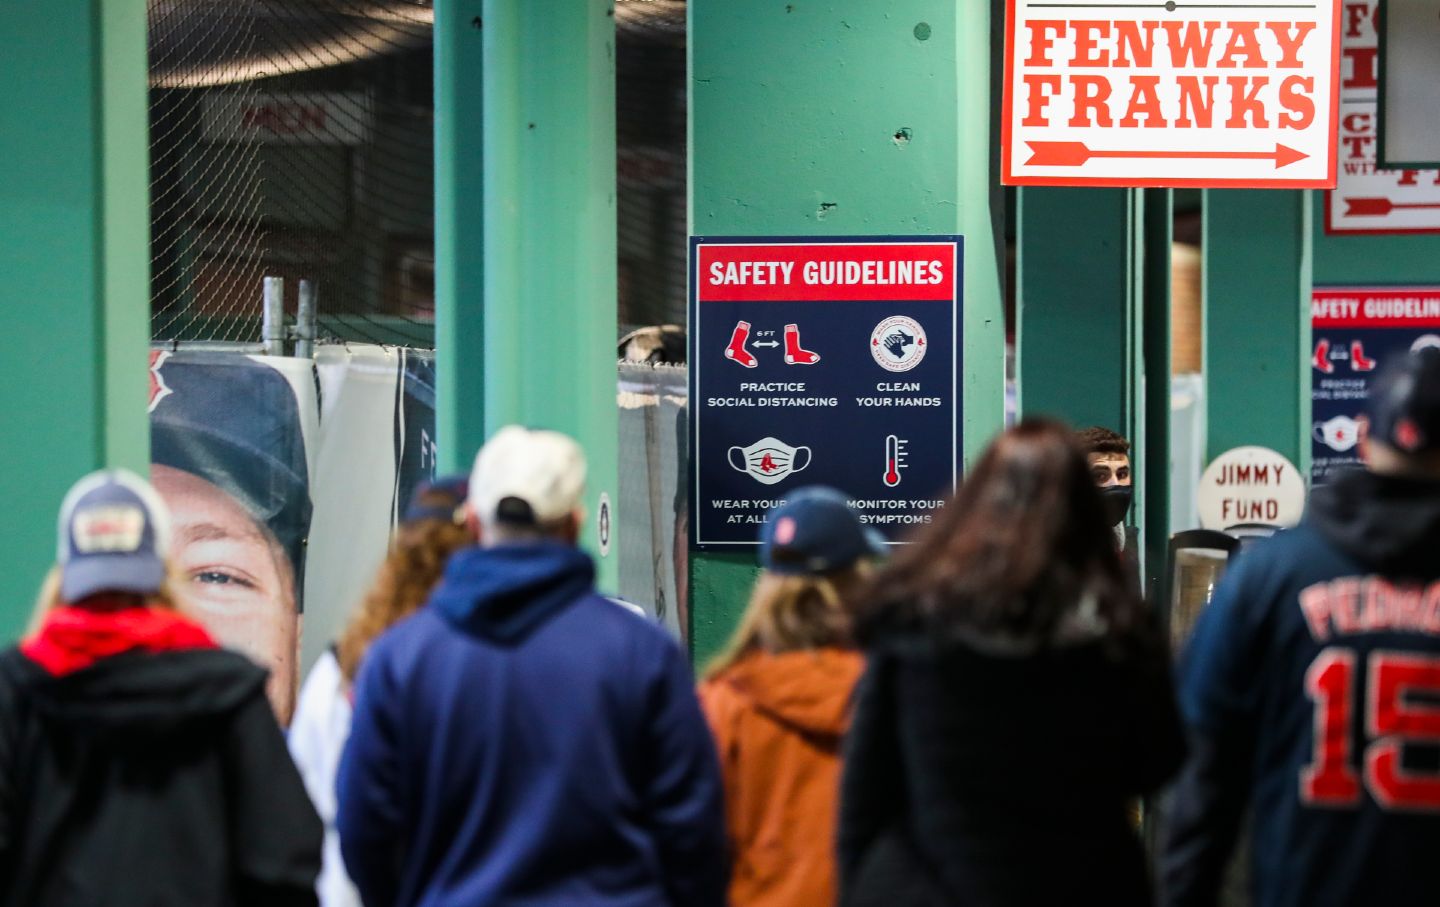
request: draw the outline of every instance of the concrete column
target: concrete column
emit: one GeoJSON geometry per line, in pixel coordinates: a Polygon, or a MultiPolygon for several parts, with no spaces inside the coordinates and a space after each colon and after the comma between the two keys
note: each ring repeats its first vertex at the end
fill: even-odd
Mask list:
{"type": "MultiPolygon", "coordinates": [[[[963,313],[963,433],[968,463],[1002,426],[1004,318],[991,209],[991,39],[991,5],[985,0],[889,0],[883,3],[781,3],[770,0],[690,0],[690,77],[691,234],[752,236],[964,234],[966,243],[963,313]]],[[[690,637],[697,662],[708,658],[728,637],[746,602],[755,573],[754,553],[691,555],[690,637]]]]}
{"type": "Polygon", "coordinates": [[[0,325],[9,359],[8,379],[0,383],[0,409],[6,429],[0,435],[0,535],[5,541],[5,570],[0,571],[0,637],[13,638],[24,625],[42,577],[54,557],[56,515],[65,490],[82,474],[108,464],[146,471],[149,458],[146,358],[149,336],[149,266],[146,8],[134,0],[55,0],[51,3],[10,5],[0,20],[0,85],[0,161],[0,325]]]}
{"type": "MultiPolygon", "coordinates": [[[[617,488],[615,114],[614,17],[612,0],[442,0],[437,15],[437,336],[440,355],[438,405],[442,465],[463,469],[487,434],[510,422],[565,431],[584,445],[590,465],[585,544],[595,551],[600,496],[615,500],[617,488]]],[[[601,585],[614,587],[615,557],[599,559],[601,585]]]]}
{"type": "Polygon", "coordinates": [[[485,437],[484,408],[484,218],[482,89],[484,73],[483,0],[436,0],[434,29],[436,332],[437,364],[437,434],[439,469],[444,472],[467,471],[485,437]]]}
{"type": "Polygon", "coordinates": [[[1309,364],[1312,225],[1312,194],[1307,192],[1264,190],[1208,190],[1204,193],[1203,286],[1205,313],[1205,348],[1207,460],[1240,445],[1263,445],[1284,454],[1305,476],[1309,476],[1310,382],[1309,364]]]}
{"type": "Polygon", "coordinates": [[[1021,415],[1050,415],[1076,426],[1103,425],[1132,438],[1138,423],[1134,336],[1138,298],[1138,254],[1142,247],[1136,189],[1019,188],[1017,207],[1017,381],[1021,415]]]}
{"type": "Polygon", "coordinates": [[[1173,211],[1169,190],[1047,188],[1018,189],[1018,390],[1021,415],[1054,415],[1077,427],[1101,425],[1123,433],[1131,441],[1136,491],[1131,518],[1140,531],[1148,590],[1163,567],[1169,532],[1170,309],[1169,304],[1169,266],[1173,211]]]}

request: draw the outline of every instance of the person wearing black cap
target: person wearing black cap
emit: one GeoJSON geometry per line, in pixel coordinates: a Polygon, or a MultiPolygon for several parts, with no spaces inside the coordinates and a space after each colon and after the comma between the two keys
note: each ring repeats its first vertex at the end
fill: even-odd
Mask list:
{"type": "Polygon", "coordinates": [[[836,887],[833,847],[837,813],[841,742],[848,725],[852,690],[864,663],[852,644],[848,599],[883,551],[883,541],[865,530],[841,493],[823,486],[797,490],[768,514],[762,535],[761,573],[732,642],[707,670],[699,692],[718,747],[725,784],[732,867],[730,907],[795,907],[834,904],[836,887]]]}
{"type": "Polygon", "coordinates": [[[1421,350],[1388,361],[1372,388],[1359,444],[1365,465],[1314,491],[1299,527],[1255,543],[1226,574],[1199,619],[1180,668],[1180,707],[1191,734],[1192,756],[1177,785],[1164,839],[1161,872],[1166,905],[1213,905],[1247,805],[1252,815],[1250,873],[1256,907],[1326,904],[1432,904],[1440,894],[1440,646],[1440,350],[1421,350]]]}
{"type": "Polygon", "coordinates": [[[171,521],[154,488],[125,470],[95,472],[76,484],[61,507],[57,567],[42,593],[36,628],[20,645],[0,653],[0,903],[19,907],[247,905],[314,906],[322,831],[264,694],[265,672],[238,653],[222,651],[204,628],[183,614],[169,579],[165,554],[171,521]]]}

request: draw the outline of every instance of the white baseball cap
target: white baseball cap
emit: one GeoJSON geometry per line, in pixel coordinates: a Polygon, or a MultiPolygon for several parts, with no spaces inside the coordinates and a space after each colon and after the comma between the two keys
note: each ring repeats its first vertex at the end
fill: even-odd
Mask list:
{"type": "Polygon", "coordinates": [[[529,429],[512,425],[499,430],[478,452],[470,478],[467,502],[481,520],[524,525],[543,525],[555,522],[574,512],[580,505],[586,477],[586,462],[582,450],[574,440],[559,432],[529,429]]]}

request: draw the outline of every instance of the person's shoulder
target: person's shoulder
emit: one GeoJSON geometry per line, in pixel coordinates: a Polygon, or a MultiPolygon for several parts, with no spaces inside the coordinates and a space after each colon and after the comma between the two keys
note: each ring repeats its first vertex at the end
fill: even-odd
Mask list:
{"type": "Polygon", "coordinates": [[[572,606],[577,614],[582,615],[585,621],[626,637],[669,642],[673,641],[666,631],[652,620],[637,606],[608,597],[597,592],[591,592],[581,597],[572,606]]]}
{"type": "Polygon", "coordinates": [[[1309,520],[1304,520],[1293,528],[1283,529],[1268,537],[1249,541],[1239,552],[1232,556],[1226,571],[1227,576],[1233,575],[1232,581],[1239,581],[1251,586],[1282,584],[1318,573],[1332,572],[1345,557],[1316,528],[1309,520]]]}
{"type": "Polygon", "coordinates": [[[365,655],[367,661],[376,657],[393,657],[430,639],[445,636],[450,625],[428,606],[420,608],[389,626],[373,639],[365,655]]]}
{"type": "Polygon", "coordinates": [[[584,635],[587,647],[609,651],[614,657],[641,663],[662,671],[675,660],[685,660],[680,644],[664,627],[644,616],[635,613],[598,593],[590,593],[577,600],[569,610],[569,632],[584,635]]]}

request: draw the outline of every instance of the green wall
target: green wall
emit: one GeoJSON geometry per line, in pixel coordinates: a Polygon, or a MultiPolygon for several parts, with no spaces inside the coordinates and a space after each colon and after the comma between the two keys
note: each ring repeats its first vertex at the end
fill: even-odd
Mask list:
{"type": "Polygon", "coordinates": [[[5,539],[6,569],[0,572],[0,636],[13,637],[24,624],[43,574],[54,558],[56,514],[65,491],[81,475],[105,465],[121,465],[145,472],[149,458],[146,361],[149,332],[148,162],[145,4],[118,0],[57,0],[41,4],[10,4],[0,19],[0,83],[7,87],[0,100],[0,325],[11,363],[0,389],[0,412],[5,414],[5,431],[0,438],[0,535],[5,539]]]}
{"type": "MultiPolygon", "coordinates": [[[[567,432],[583,444],[588,460],[587,523],[581,542],[598,554],[596,526],[601,494],[618,504],[616,369],[616,174],[614,8],[610,0],[486,0],[482,3],[441,0],[436,25],[437,341],[440,345],[437,415],[443,467],[466,468],[485,437],[510,422],[567,432]]],[[[600,586],[615,588],[617,558],[612,554],[598,560],[600,586]]]]}
{"type": "Polygon", "coordinates": [[[1207,461],[1236,446],[1261,445],[1280,452],[1308,476],[1310,415],[1309,357],[1310,341],[1309,305],[1312,255],[1312,200],[1309,192],[1266,190],[1206,190],[1204,196],[1203,274],[1207,432],[1207,461]]]}
{"type": "Polygon", "coordinates": [[[1317,287],[1343,285],[1367,285],[1440,284],[1440,234],[1374,235],[1326,235],[1324,228],[1325,192],[1315,192],[1313,202],[1315,214],[1313,221],[1313,285],[1317,287]]]}
{"type": "MultiPolygon", "coordinates": [[[[965,238],[963,429],[968,461],[1002,425],[1004,319],[991,216],[991,23],[989,3],[968,0],[889,0],[883,3],[822,4],[763,0],[690,0],[690,230],[691,234],[775,236],[806,235],[963,234],[965,238]]],[[[692,555],[689,601],[693,652],[701,662],[725,642],[744,606],[755,574],[754,555],[692,555]]]]}

